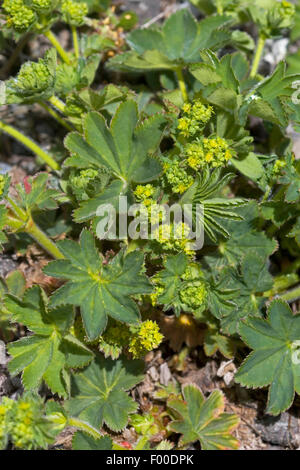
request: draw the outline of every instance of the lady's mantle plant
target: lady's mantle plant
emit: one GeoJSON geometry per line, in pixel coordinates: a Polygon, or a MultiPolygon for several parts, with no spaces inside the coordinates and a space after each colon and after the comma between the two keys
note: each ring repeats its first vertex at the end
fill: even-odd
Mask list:
{"type": "Polygon", "coordinates": [[[166,315],[174,313],[176,324],[204,332],[196,341],[208,357],[216,353],[235,360],[239,368],[234,380],[247,388],[268,388],[267,412],[276,415],[292,406],[296,391],[300,395],[300,319],[287,304],[299,299],[300,237],[300,169],[286,127],[300,129],[298,90],[300,75],[291,73],[283,60],[265,74],[261,66],[266,39],[297,36],[294,24],[299,7],[287,1],[258,0],[212,1],[192,0],[202,14],[197,20],[188,9],[179,9],[161,25],[134,29],[134,14],[118,16],[105,2],[85,2],[69,0],[4,0],[1,9],[4,41],[23,41],[42,33],[51,42],[43,58],[21,64],[17,73],[0,84],[1,105],[38,105],[50,116],[64,143],[63,152],[47,151],[2,119],[0,128],[38,156],[36,174],[13,187],[8,174],[0,174],[0,242],[4,251],[33,239],[51,260],[44,268],[50,287],[47,292],[37,285],[25,290],[23,277],[15,273],[3,281],[0,302],[0,337],[11,340],[6,348],[10,358],[8,369],[12,375],[21,374],[25,394],[15,401],[5,397],[0,404],[0,447],[47,448],[68,424],[79,429],[73,440],[74,449],[152,449],[155,430],[163,429],[165,437],[157,449],[183,449],[195,441],[204,449],[236,449],[239,443],[232,434],[239,418],[224,412],[224,396],[216,390],[207,399],[194,384],[156,393],[164,405],[164,421],[156,409],[136,415],[140,403],[127,393],[144,379],[145,355],[171,340],[174,333],[166,328],[166,315]],[[98,235],[106,215],[98,208],[109,207],[118,218],[117,226],[132,223],[133,215],[120,205],[120,198],[130,206],[138,204],[137,216],[147,233],[154,224],[150,237],[136,237],[119,229],[113,238],[98,235]],[[113,443],[111,436],[103,436],[103,426],[112,437],[131,425],[139,437],[135,445],[113,443]],[[73,44],[65,51],[52,31],[59,20],[70,28],[73,44]],[[176,204],[181,209],[188,207],[188,220],[169,219],[159,208],[176,204]],[[44,382],[56,399],[44,402],[39,393],[44,382]],[[202,246],[190,242],[189,229],[203,233],[202,246]],[[20,338],[14,325],[22,325],[20,338]],[[110,84],[101,83],[104,73],[110,84]]]}

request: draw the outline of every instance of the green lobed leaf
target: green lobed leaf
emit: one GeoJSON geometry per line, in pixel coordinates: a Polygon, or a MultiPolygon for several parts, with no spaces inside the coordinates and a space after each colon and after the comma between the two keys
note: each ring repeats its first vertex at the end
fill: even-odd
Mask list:
{"type": "Polygon", "coordinates": [[[92,352],[77,340],[75,346],[73,341],[68,338],[68,332],[74,317],[73,307],[68,306],[57,309],[48,309],[48,299],[40,287],[36,286],[27,290],[22,301],[10,294],[5,297],[5,308],[11,313],[13,320],[25,325],[34,335],[25,337],[9,344],[8,350],[12,358],[9,364],[10,374],[15,375],[23,371],[22,380],[25,388],[29,390],[38,388],[43,378],[53,393],[57,393],[61,396],[67,396],[68,393],[66,379],[69,367],[82,367],[91,361],[93,356],[92,352]],[[70,358],[74,359],[70,365],[70,358]]]}
{"type": "Polygon", "coordinates": [[[139,120],[137,105],[134,101],[128,100],[119,106],[108,130],[105,120],[101,115],[95,112],[90,112],[85,115],[83,124],[84,130],[84,137],[77,133],[70,133],[65,140],[66,147],[72,154],[79,157],[89,165],[99,167],[105,166],[126,185],[133,181],[141,183],[152,180],[161,173],[161,166],[156,158],[151,158],[159,145],[167,122],[163,115],[155,115],[141,122],[139,120]]]}
{"type": "Polygon", "coordinates": [[[256,388],[264,387],[269,385],[267,412],[271,414],[276,415],[290,407],[294,398],[295,390],[299,395],[300,391],[300,366],[299,359],[300,315],[294,315],[287,304],[280,300],[274,300],[269,306],[267,320],[251,318],[240,324],[239,331],[243,341],[254,350],[246,359],[238,371],[235,377],[236,381],[244,386],[256,388]]]}
{"type": "Polygon", "coordinates": [[[72,441],[72,449],[75,450],[112,450],[112,439],[108,436],[104,436],[97,439],[94,438],[81,431],[77,431],[74,435],[72,441]]]}
{"type": "Polygon", "coordinates": [[[239,419],[236,415],[224,413],[224,395],[218,390],[213,391],[206,401],[199,387],[193,384],[183,386],[182,393],[184,401],[174,398],[169,399],[167,403],[168,407],[175,411],[179,418],[171,422],[168,427],[171,431],[182,434],[180,441],[180,445],[184,445],[192,443],[199,440],[201,445],[202,450],[216,450],[237,449],[239,445],[237,439],[232,436],[231,433],[239,423],[239,419]]]}
{"type": "Polygon", "coordinates": [[[152,288],[146,276],[140,274],[145,256],[140,252],[136,251],[126,255],[122,251],[107,265],[103,265],[103,259],[96,248],[93,235],[88,230],[83,230],[80,237],[79,246],[75,241],[67,240],[59,242],[58,246],[66,258],[65,260],[53,261],[44,268],[44,272],[48,275],[55,277],[66,279],[67,283],[61,287],[52,295],[50,303],[52,307],[67,304],[80,306],[84,326],[89,338],[94,340],[106,328],[108,315],[119,321],[131,324],[137,323],[140,317],[137,305],[131,298],[132,295],[150,293],[152,288]]]}
{"type": "Polygon", "coordinates": [[[188,9],[181,9],[170,16],[165,22],[161,29],[154,28],[140,29],[134,31],[128,35],[127,41],[132,51],[118,55],[109,61],[109,67],[121,70],[133,70],[137,71],[148,70],[176,70],[177,67],[186,64],[200,61],[200,51],[207,49],[215,50],[229,42],[231,35],[227,27],[232,21],[230,17],[223,15],[216,15],[204,19],[197,23],[195,18],[188,9]]]}
{"type": "Polygon", "coordinates": [[[144,366],[143,361],[129,360],[122,358],[116,361],[109,359],[105,359],[103,355],[98,355],[94,361],[86,368],[82,371],[72,376],[71,396],[72,397],[68,403],[68,410],[71,415],[77,417],[83,421],[98,429],[105,423],[110,429],[116,432],[120,431],[127,425],[129,415],[137,410],[137,405],[129,395],[125,392],[133,387],[143,379],[142,373],[144,366]]]}

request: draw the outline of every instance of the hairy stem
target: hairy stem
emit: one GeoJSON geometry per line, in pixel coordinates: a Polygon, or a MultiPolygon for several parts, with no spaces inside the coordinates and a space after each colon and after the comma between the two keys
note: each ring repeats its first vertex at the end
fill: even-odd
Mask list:
{"type": "Polygon", "coordinates": [[[64,113],[65,111],[66,106],[64,102],[57,97],[53,95],[48,100],[53,106],[61,112],[64,113]]]}
{"type": "Polygon", "coordinates": [[[11,215],[8,215],[7,220],[7,225],[8,225],[10,229],[12,229],[16,231],[24,231],[25,223],[26,222],[24,222],[18,218],[11,215]]]}
{"type": "Polygon", "coordinates": [[[0,129],[17,140],[30,150],[37,155],[50,167],[54,170],[59,170],[59,164],[47,153],[32,140],[24,135],[20,132],[11,126],[4,123],[0,120],[0,129]]]}
{"type": "Polygon", "coordinates": [[[300,286],[298,286],[298,287],[289,291],[288,291],[284,294],[280,296],[280,300],[281,299],[288,302],[292,302],[297,300],[300,299],[300,286]]]}
{"type": "Polygon", "coordinates": [[[257,44],[256,50],[252,66],[250,74],[250,78],[255,78],[256,75],[259,67],[264,48],[265,44],[265,36],[261,33],[260,32],[259,38],[257,44]]]}
{"type": "Polygon", "coordinates": [[[272,289],[263,293],[264,296],[270,298],[283,292],[299,283],[299,279],[300,280],[298,275],[294,273],[289,273],[291,274],[285,274],[279,275],[274,278],[274,285],[272,289]]]}
{"type": "Polygon", "coordinates": [[[25,211],[20,207],[18,205],[11,197],[7,196],[6,199],[7,201],[10,205],[13,212],[17,217],[20,221],[25,222],[27,221],[28,217],[25,211]]]}
{"type": "Polygon", "coordinates": [[[72,126],[67,123],[56,111],[44,103],[43,102],[39,102],[40,106],[44,108],[55,120],[69,131],[73,131],[74,130],[72,126]]]}
{"type": "Polygon", "coordinates": [[[56,259],[63,259],[64,257],[60,251],[55,243],[38,227],[31,217],[30,217],[24,229],[24,231],[30,235],[39,245],[53,257],[56,259]]]}
{"type": "Polygon", "coordinates": [[[44,33],[44,34],[51,43],[55,48],[62,59],[66,64],[70,65],[71,63],[70,59],[67,53],[60,44],[57,38],[52,32],[53,31],[49,30],[44,33]]]}
{"type": "Polygon", "coordinates": [[[217,12],[220,15],[224,14],[223,13],[223,9],[222,2],[219,0],[217,0],[216,4],[217,12]]]}
{"type": "Polygon", "coordinates": [[[178,67],[176,70],[176,73],[180,90],[182,95],[184,102],[189,102],[187,90],[183,75],[182,68],[178,67]]]}
{"type": "Polygon", "coordinates": [[[77,31],[76,27],[72,25],[71,28],[72,32],[73,44],[75,55],[76,58],[78,59],[80,57],[79,44],[77,31]]]}

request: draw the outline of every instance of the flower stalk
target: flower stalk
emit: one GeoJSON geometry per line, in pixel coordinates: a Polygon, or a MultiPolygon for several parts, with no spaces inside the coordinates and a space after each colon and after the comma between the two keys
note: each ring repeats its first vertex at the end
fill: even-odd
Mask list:
{"type": "Polygon", "coordinates": [[[188,102],[189,101],[188,94],[184,78],[182,69],[183,68],[179,67],[176,69],[176,73],[178,81],[179,86],[182,96],[184,102],[188,102]]]}
{"type": "Polygon", "coordinates": [[[72,24],[71,28],[73,41],[73,45],[74,49],[75,57],[78,59],[80,56],[79,44],[77,30],[76,26],[73,26],[72,24]]]}
{"type": "Polygon", "coordinates": [[[254,58],[250,74],[250,78],[255,78],[255,77],[257,74],[260,63],[264,48],[265,44],[265,36],[261,33],[260,33],[254,58]]]}
{"type": "Polygon", "coordinates": [[[64,127],[69,131],[73,131],[73,130],[72,126],[65,121],[56,111],[45,103],[41,102],[40,101],[39,105],[52,116],[58,123],[64,127]]]}
{"type": "Polygon", "coordinates": [[[67,53],[60,44],[57,38],[52,32],[53,31],[49,30],[44,33],[44,34],[51,43],[54,46],[58,53],[61,57],[64,62],[69,65],[71,64],[71,61],[68,54],[67,53]]]}

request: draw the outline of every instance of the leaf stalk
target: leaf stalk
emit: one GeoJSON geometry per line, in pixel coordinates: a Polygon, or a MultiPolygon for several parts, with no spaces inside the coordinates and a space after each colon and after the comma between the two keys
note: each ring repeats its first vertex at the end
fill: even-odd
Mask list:
{"type": "Polygon", "coordinates": [[[37,144],[32,140],[24,135],[13,127],[0,121],[0,130],[1,130],[17,140],[30,150],[41,158],[48,166],[54,170],[59,170],[59,164],[47,153],[37,144]]]}

